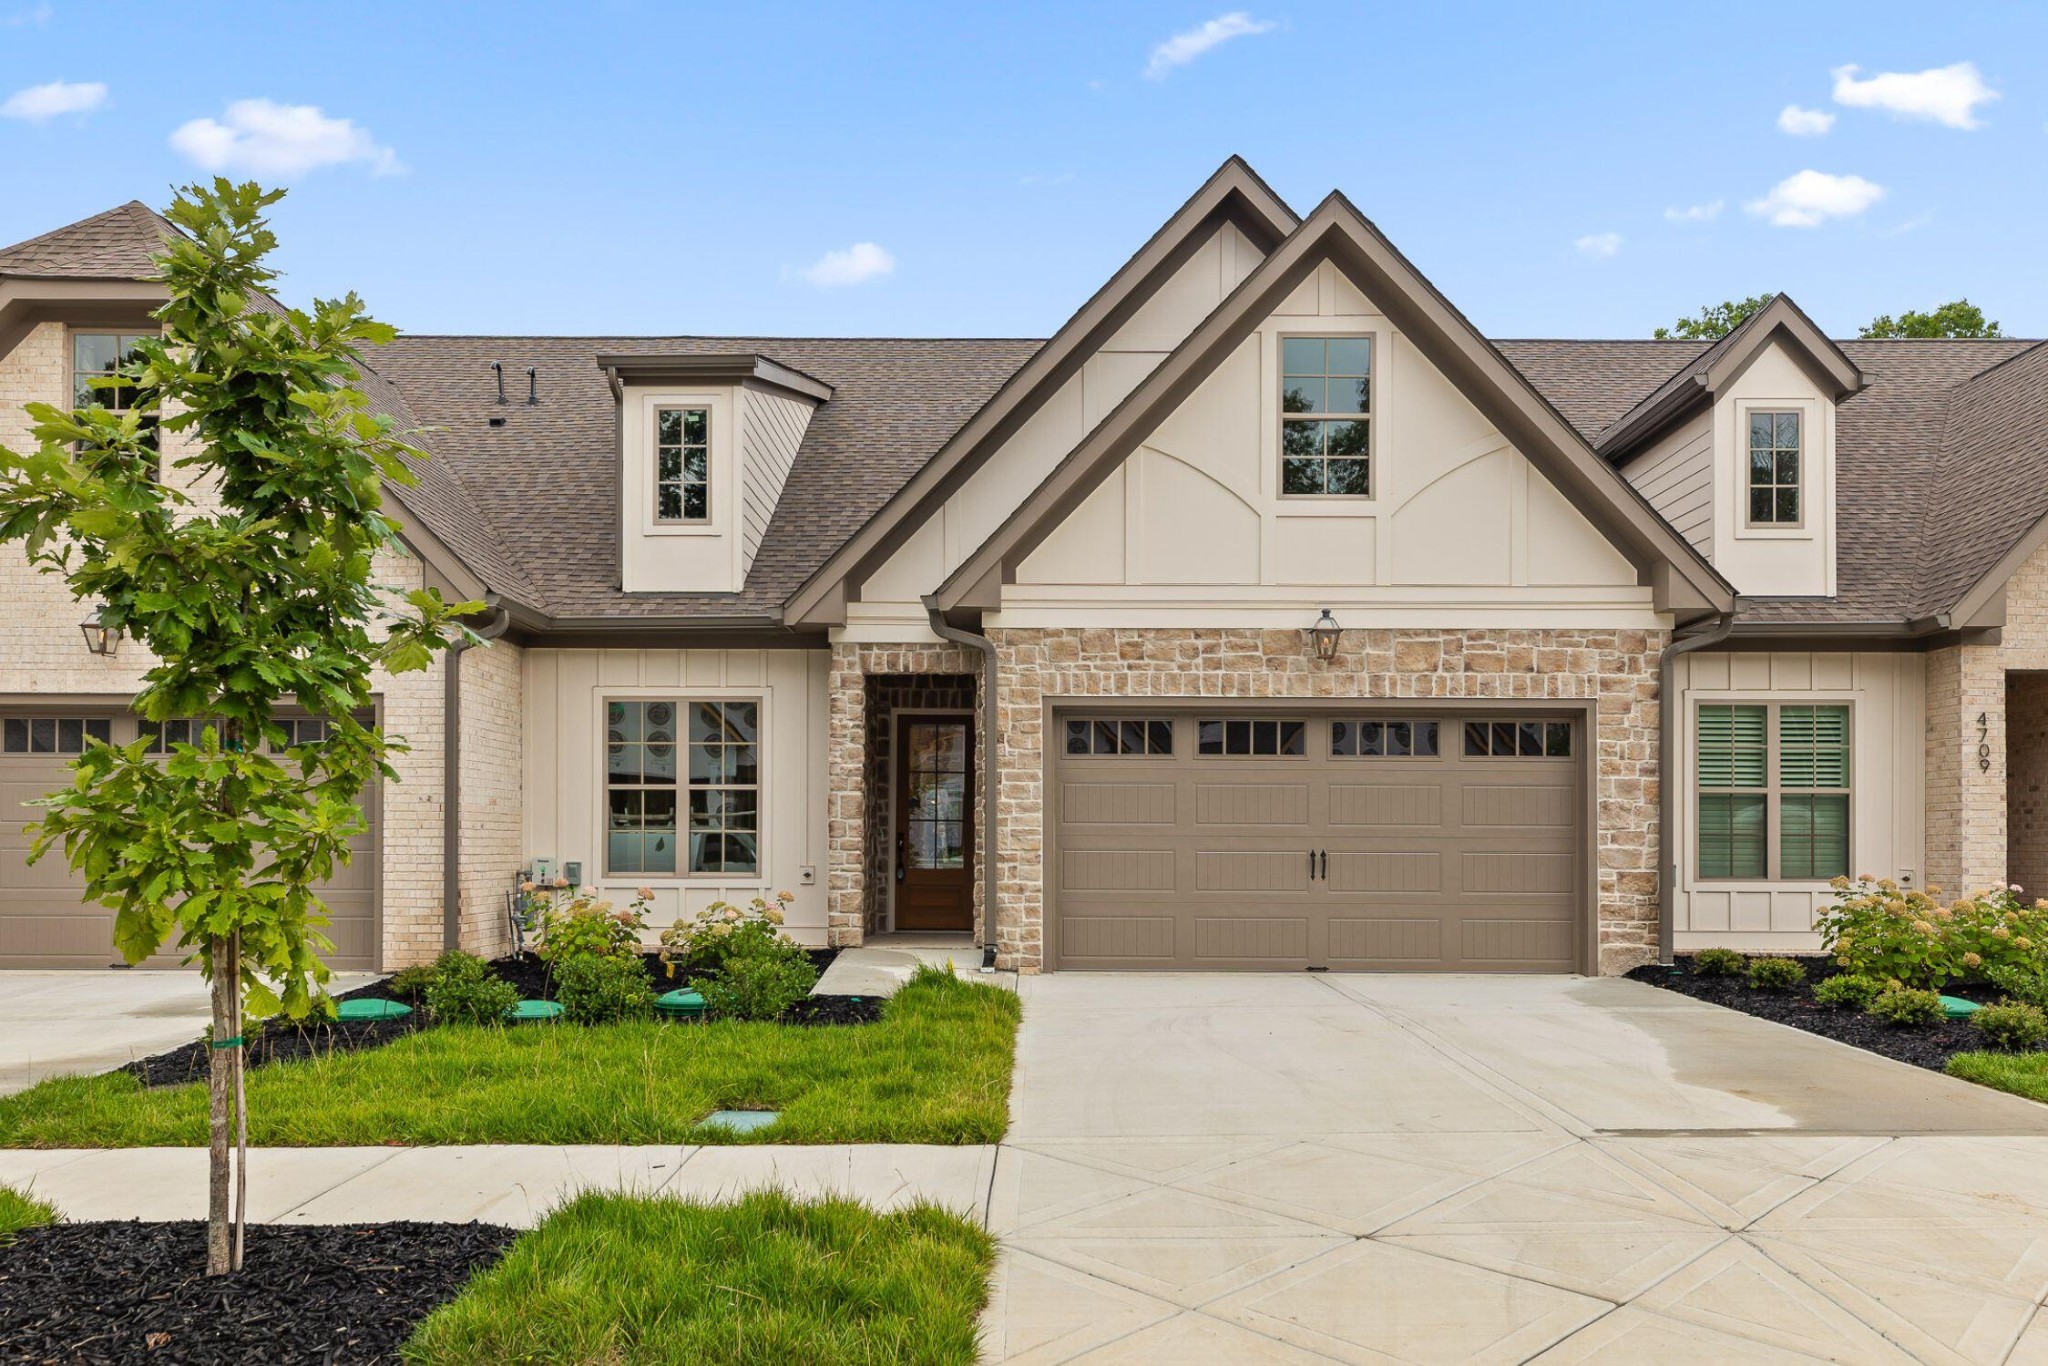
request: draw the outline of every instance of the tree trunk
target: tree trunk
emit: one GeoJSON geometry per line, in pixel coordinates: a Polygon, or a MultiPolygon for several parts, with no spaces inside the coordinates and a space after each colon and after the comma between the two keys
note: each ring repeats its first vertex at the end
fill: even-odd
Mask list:
{"type": "MultiPolygon", "coordinates": [[[[234,1226],[232,1269],[237,1272],[243,1269],[246,1217],[246,1203],[248,1135],[245,1082],[246,1042],[227,1051],[233,1062],[233,1110],[236,1129],[235,1161],[234,1226]]],[[[239,985],[240,963],[240,938],[238,929],[230,938],[234,988],[234,1036],[242,1036],[245,1020],[239,985]]]]}
{"type": "MultiPolygon", "coordinates": [[[[207,1275],[226,1275],[232,1271],[230,1149],[233,1051],[215,1046],[209,1049],[209,1181],[207,1275]]],[[[235,1037],[239,985],[233,963],[233,945],[225,938],[214,938],[208,944],[211,980],[212,1045],[235,1037]]]]}

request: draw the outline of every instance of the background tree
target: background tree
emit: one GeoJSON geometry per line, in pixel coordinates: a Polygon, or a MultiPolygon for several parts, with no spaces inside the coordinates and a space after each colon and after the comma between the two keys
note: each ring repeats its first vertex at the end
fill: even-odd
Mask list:
{"type": "Polygon", "coordinates": [[[1657,327],[1652,334],[1655,339],[1717,340],[1726,335],[1768,304],[1776,295],[1772,293],[1754,296],[1738,301],[1728,301],[1715,305],[1703,305],[1696,315],[1679,318],[1671,327],[1657,327]]]}
{"type": "Polygon", "coordinates": [[[360,720],[372,703],[372,668],[395,673],[424,668],[480,603],[447,604],[431,589],[399,596],[372,583],[374,557],[396,544],[396,525],[381,512],[381,484],[413,482],[400,457],[417,456],[355,390],[357,347],[389,340],[394,330],[369,319],[358,297],[316,302],[310,312],[278,308],[262,294],[276,275],[262,263],[276,245],[262,212],[283,194],[221,179],[181,191],[166,214],[180,229],[156,259],[169,299],[157,312],[163,335],[138,344],[136,359],[105,385],[133,393],[128,412],[28,405],[37,449],[25,456],[0,448],[0,542],[22,541],[31,560],[156,656],[132,705],[147,721],[205,717],[198,740],[152,758],[143,740],[121,747],[92,743],[75,763],[72,787],[47,799],[32,857],[60,844],[91,898],[115,910],[115,944],[131,964],[169,946],[189,950],[211,983],[209,1275],[240,1267],[247,1131],[241,1083],[243,1013],[304,1015],[322,1000],[325,913],[313,888],[349,857],[348,840],[366,827],[358,795],[403,744],[360,720]],[[328,721],[323,738],[297,744],[273,715],[287,700],[328,721]],[[151,423],[184,487],[208,490],[202,504],[158,477],[151,423]],[[230,1127],[241,1162],[230,1163],[230,1127]]]}
{"type": "Polygon", "coordinates": [[[1861,330],[1859,336],[1865,339],[2001,338],[2003,334],[1997,321],[1987,321],[1981,309],[1964,299],[1958,299],[1925,312],[1905,311],[1895,319],[1890,315],[1881,315],[1861,330]]]}

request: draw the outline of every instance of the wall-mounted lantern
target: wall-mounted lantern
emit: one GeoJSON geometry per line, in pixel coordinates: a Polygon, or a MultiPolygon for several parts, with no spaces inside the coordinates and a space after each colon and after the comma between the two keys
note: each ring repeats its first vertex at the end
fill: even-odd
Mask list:
{"type": "Polygon", "coordinates": [[[1321,610],[1318,620],[1306,632],[1314,654],[1319,661],[1327,663],[1335,659],[1339,647],[1341,628],[1327,608],[1321,610]]]}
{"type": "Polygon", "coordinates": [[[100,613],[96,612],[93,617],[80,624],[86,646],[92,655],[111,658],[115,656],[124,633],[120,627],[108,627],[100,619],[100,613]]]}

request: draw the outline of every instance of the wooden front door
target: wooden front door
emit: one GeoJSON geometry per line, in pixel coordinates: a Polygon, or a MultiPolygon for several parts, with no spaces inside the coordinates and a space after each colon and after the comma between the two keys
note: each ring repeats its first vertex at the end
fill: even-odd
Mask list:
{"type": "Polygon", "coordinates": [[[908,715],[898,717],[895,795],[895,929],[902,931],[972,931],[974,761],[972,717],[964,715],[908,715]]]}

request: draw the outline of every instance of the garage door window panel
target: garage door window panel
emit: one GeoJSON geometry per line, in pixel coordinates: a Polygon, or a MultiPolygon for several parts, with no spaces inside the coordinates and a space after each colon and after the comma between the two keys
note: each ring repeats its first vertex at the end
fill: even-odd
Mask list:
{"type": "Polygon", "coordinates": [[[1298,720],[1225,717],[1201,720],[1198,724],[1198,753],[1204,757],[1306,757],[1306,722],[1298,720]]]}
{"type": "Polygon", "coordinates": [[[1069,718],[1065,723],[1064,750],[1070,756],[1108,757],[1131,756],[1171,757],[1173,751],[1173,727],[1170,719],[1148,718],[1069,718]]]}
{"type": "Polygon", "coordinates": [[[81,754],[88,739],[111,744],[111,719],[103,717],[37,717],[7,717],[0,726],[0,752],[12,754],[81,754]]]}
{"type": "Polygon", "coordinates": [[[1439,722],[1429,720],[1336,719],[1331,724],[1331,756],[1342,758],[1433,758],[1439,754],[1439,722]]]}
{"type": "Polygon", "coordinates": [[[1464,723],[1463,754],[1469,758],[1570,758],[1572,754],[1572,727],[1570,722],[1551,720],[1508,721],[1475,721],[1464,723]]]}

